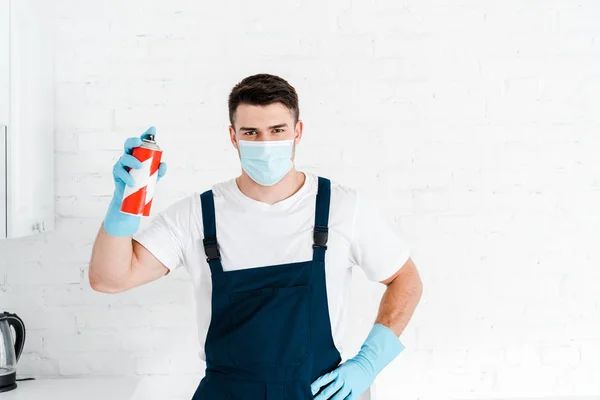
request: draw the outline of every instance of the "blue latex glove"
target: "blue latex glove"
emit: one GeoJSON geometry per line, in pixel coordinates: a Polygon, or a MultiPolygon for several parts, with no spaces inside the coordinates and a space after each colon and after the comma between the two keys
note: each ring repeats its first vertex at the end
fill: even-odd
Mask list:
{"type": "Polygon", "coordinates": [[[344,362],[336,369],[331,372],[320,377],[311,384],[311,389],[313,396],[323,387],[328,386],[313,399],[318,400],[351,400],[356,399],[372,385],[376,377],[405,347],[392,330],[381,324],[375,324],[357,356],[344,362]]]}
{"type": "MultiPolygon", "coordinates": [[[[103,224],[105,232],[113,236],[132,236],[139,228],[141,216],[131,215],[119,212],[125,189],[125,184],[131,187],[135,186],[133,178],[125,168],[126,167],[137,169],[141,168],[142,164],[132,154],[133,148],[141,145],[143,138],[156,132],[155,127],[151,127],[139,137],[141,138],[134,137],[128,138],[124,144],[124,153],[115,164],[113,168],[113,175],[115,186],[113,197],[103,224]]],[[[165,174],[167,169],[166,163],[161,162],[157,174],[157,181],[161,179],[165,174]]]]}

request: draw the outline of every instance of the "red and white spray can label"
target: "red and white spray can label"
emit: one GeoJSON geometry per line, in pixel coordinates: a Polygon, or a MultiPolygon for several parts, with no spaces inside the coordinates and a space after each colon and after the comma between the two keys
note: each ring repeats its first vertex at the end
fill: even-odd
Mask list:
{"type": "Polygon", "coordinates": [[[156,143],[152,138],[142,140],[142,145],[133,149],[132,155],[141,162],[142,167],[138,169],[130,169],[129,172],[135,183],[134,188],[126,185],[120,211],[127,214],[149,216],[158,175],[158,170],[161,160],[162,152],[156,143]]]}

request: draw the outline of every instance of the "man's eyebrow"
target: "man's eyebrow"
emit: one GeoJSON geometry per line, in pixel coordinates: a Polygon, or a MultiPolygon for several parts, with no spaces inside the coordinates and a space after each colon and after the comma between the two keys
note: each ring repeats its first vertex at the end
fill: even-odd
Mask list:
{"type": "MultiPolygon", "coordinates": [[[[286,127],[288,126],[287,123],[282,123],[284,124],[279,124],[268,127],[268,129],[274,129],[286,127]]],[[[240,130],[251,131],[259,130],[258,128],[250,127],[241,127],[240,130]]]]}

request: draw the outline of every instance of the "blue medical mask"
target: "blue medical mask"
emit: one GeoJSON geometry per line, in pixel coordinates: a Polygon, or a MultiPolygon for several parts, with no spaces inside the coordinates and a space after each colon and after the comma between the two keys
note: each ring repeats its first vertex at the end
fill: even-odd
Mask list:
{"type": "Polygon", "coordinates": [[[238,140],[238,146],[240,151],[241,165],[245,172],[257,183],[264,186],[271,186],[279,182],[289,171],[293,165],[291,158],[292,156],[294,139],[290,140],[266,141],[250,141],[238,140]]]}

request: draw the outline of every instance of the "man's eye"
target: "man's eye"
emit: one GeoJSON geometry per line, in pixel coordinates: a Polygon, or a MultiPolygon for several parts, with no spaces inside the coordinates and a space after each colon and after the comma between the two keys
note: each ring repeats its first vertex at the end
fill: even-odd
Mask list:
{"type": "Polygon", "coordinates": [[[284,131],[283,129],[277,128],[275,129],[276,133],[280,133],[284,131]]]}
{"type": "Polygon", "coordinates": [[[255,131],[247,131],[246,130],[245,135],[252,135],[256,133],[255,131]]]}

